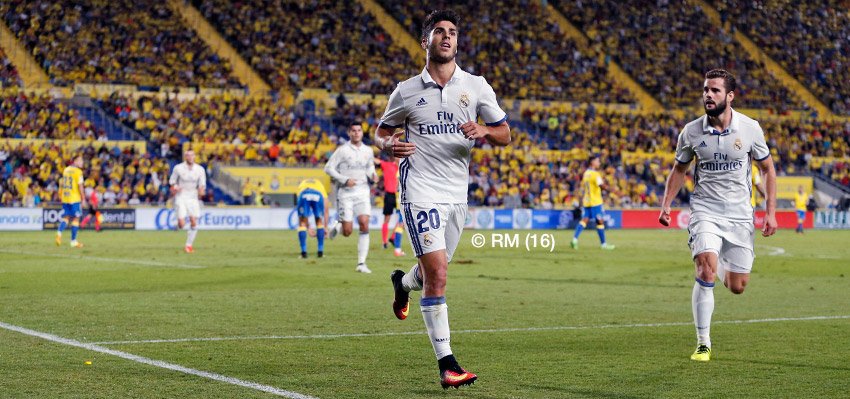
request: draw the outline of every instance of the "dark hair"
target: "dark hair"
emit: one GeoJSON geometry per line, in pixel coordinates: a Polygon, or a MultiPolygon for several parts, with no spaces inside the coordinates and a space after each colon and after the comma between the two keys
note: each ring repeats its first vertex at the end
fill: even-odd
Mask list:
{"type": "Polygon", "coordinates": [[[734,91],[736,88],[736,80],[735,76],[731,73],[724,69],[713,69],[705,74],[705,79],[711,79],[720,78],[724,79],[724,87],[727,92],[734,91]]]}
{"type": "Polygon", "coordinates": [[[459,16],[453,10],[434,10],[427,16],[422,25],[421,39],[424,39],[428,37],[436,24],[442,21],[447,21],[453,23],[457,27],[459,24],[459,16]]]}
{"type": "Polygon", "coordinates": [[[348,125],[349,128],[353,126],[362,126],[362,120],[358,119],[351,119],[348,125]]]}

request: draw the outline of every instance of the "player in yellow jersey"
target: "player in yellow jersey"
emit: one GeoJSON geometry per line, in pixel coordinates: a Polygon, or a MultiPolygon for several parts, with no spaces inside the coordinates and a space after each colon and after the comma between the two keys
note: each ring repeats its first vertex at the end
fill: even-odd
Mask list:
{"type": "Polygon", "coordinates": [[[73,161],[72,165],[67,166],[64,170],[60,182],[60,195],[62,203],[62,220],[59,225],[56,235],[56,246],[62,245],[62,234],[66,227],[70,224],[72,233],[70,245],[75,248],[80,248],[84,245],[77,241],[77,236],[82,213],[82,209],[86,204],[83,185],[84,181],[82,168],[83,166],[83,156],[76,156],[73,161]]]}
{"type": "Polygon", "coordinates": [[[323,257],[325,231],[325,227],[328,222],[328,211],[327,194],[324,185],[316,179],[309,178],[302,181],[299,185],[298,190],[297,209],[299,220],[298,234],[301,251],[301,258],[307,258],[306,246],[307,242],[307,232],[309,224],[308,217],[312,215],[315,217],[316,229],[316,236],[318,244],[318,250],[317,255],[319,258],[323,257]]]}
{"type": "Polygon", "coordinates": [[[800,234],[803,234],[803,226],[806,216],[806,208],[808,200],[808,195],[805,191],[803,186],[799,186],[798,191],[795,195],[795,208],[797,215],[797,221],[798,223],[795,231],[800,234]]]}
{"type": "Polygon", "coordinates": [[[751,179],[752,187],[756,190],[751,190],[751,204],[753,207],[753,209],[756,209],[758,204],[756,193],[757,192],[763,197],[761,198],[766,198],[766,194],[762,180],[760,176],[761,174],[758,168],[753,164],[751,179]]]}
{"type": "Polygon", "coordinates": [[[583,218],[576,227],[575,233],[571,243],[572,249],[578,249],[578,237],[587,225],[588,221],[592,218],[596,221],[596,228],[601,244],[601,248],[607,250],[611,250],[616,247],[606,243],[605,232],[605,216],[603,206],[602,189],[607,187],[604,179],[599,171],[601,163],[599,156],[593,156],[590,160],[589,167],[584,173],[581,184],[583,213],[583,218]]]}

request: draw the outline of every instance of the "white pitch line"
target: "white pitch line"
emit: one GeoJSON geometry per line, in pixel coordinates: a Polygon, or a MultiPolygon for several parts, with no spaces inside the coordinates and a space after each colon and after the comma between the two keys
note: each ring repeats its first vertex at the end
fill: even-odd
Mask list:
{"type": "Polygon", "coordinates": [[[94,344],[82,342],[54,335],[0,322],[0,328],[43,339],[57,343],[75,347],[110,355],[140,363],[222,382],[293,399],[317,399],[314,397],[270,386],[234,378],[215,373],[198,370],[170,363],[107,348],[94,344]]]}
{"type": "Polygon", "coordinates": [[[154,261],[140,260],[113,258],[97,257],[82,255],[58,254],[34,252],[5,250],[0,250],[0,253],[5,253],[19,255],[24,255],[40,257],[48,257],[72,259],[87,260],[112,263],[120,263],[144,266],[181,268],[188,269],[198,269],[205,268],[205,266],[188,265],[178,264],[173,264],[154,261]]]}
{"type": "MultiPolygon", "coordinates": [[[[366,337],[379,337],[413,335],[424,335],[424,331],[410,332],[362,333],[338,334],[310,335],[270,336],[244,336],[222,337],[192,338],[163,339],[125,341],[112,341],[94,342],[91,344],[102,345],[145,344],[193,342],[228,341],[253,340],[285,340],[308,339],[328,339],[366,337]]],[[[693,325],[693,322],[669,322],[667,323],[646,323],[618,325],[614,324],[590,326],[562,326],[514,328],[454,330],[452,334],[473,333],[531,332],[540,331],[582,330],[630,328],[661,327],[693,325]]],[[[739,320],[714,321],[713,324],[738,324],[820,320],[850,319],[850,315],[842,315],[840,316],[818,316],[791,318],[774,318],[739,320]]]]}
{"type": "Polygon", "coordinates": [[[771,251],[768,254],[768,256],[780,256],[785,254],[786,252],[784,248],[771,246],[767,245],[758,245],[771,251]]]}

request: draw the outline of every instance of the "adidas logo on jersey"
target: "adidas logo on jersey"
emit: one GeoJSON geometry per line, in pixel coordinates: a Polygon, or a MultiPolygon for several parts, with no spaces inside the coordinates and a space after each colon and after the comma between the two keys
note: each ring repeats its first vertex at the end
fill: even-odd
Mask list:
{"type": "Polygon", "coordinates": [[[705,141],[702,141],[700,145],[699,144],[698,148],[702,148],[707,147],[707,143],[706,145],[705,141]]]}
{"type": "Polygon", "coordinates": [[[428,104],[424,98],[420,98],[420,99],[416,104],[416,106],[420,106],[428,104]]]}

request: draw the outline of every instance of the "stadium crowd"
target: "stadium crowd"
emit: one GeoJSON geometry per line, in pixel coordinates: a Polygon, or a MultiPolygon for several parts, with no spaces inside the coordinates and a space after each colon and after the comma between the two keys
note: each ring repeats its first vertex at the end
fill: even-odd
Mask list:
{"type": "Polygon", "coordinates": [[[59,202],[58,183],[64,169],[75,154],[83,154],[85,161],[83,175],[85,179],[84,186],[89,196],[95,190],[103,206],[129,206],[143,204],[165,204],[168,198],[168,183],[169,165],[165,159],[153,156],[149,153],[141,154],[131,146],[123,149],[103,143],[92,144],[73,149],[58,142],[47,142],[32,144],[19,143],[15,146],[8,141],[0,144],[0,162],[3,177],[0,181],[0,205],[5,206],[38,206],[43,203],[59,202]]]}
{"type": "Polygon", "coordinates": [[[47,73],[53,84],[64,86],[76,83],[115,83],[148,86],[161,86],[242,87],[232,75],[229,61],[220,58],[199,39],[164,2],[151,0],[123,1],[95,0],[74,1],[70,0],[12,0],[0,2],[0,11],[7,25],[47,73]]]}
{"type": "Polygon", "coordinates": [[[194,4],[202,13],[240,53],[248,63],[276,89],[296,90],[303,88],[322,88],[335,91],[389,94],[397,83],[421,67],[420,62],[414,62],[408,53],[398,46],[376,21],[358,2],[323,0],[314,0],[303,2],[271,2],[260,0],[231,1],[225,0],[193,0],[194,4]]]}
{"type": "Polygon", "coordinates": [[[818,0],[799,3],[786,0],[765,1],[761,0],[724,0],[715,3],[724,21],[739,29],[789,72],[803,83],[834,112],[841,115],[850,115],[850,12],[850,2],[818,0]]]}
{"type": "Polygon", "coordinates": [[[771,109],[779,113],[792,109],[804,109],[801,101],[767,73],[763,66],[752,59],[727,31],[710,23],[703,11],[690,3],[665,0],[639,0],[624,3],[612,0],[589,2],[553,1],[557,8],[588,35],[592,41],[613,57],[625,70],[666,106],[695,106],[699,104],[699,94],[707,66],[724,68],[736,74],[739,83],[735,101],[739,108],[771,109]]]}
{"type": "Polygon", "coordinates": [[[0,49],[0,88],[15,87],[21,87],[22,83],[18,71],[9,59],[3,49],[0,49]]]}
{"type": "MultiPolygon", "coordinates": [[[[562,32],[560,28],[548,15],[541,2],[532,0],[487,2],[479,0],[467,1],[463,10],[462,32],[459,36],[458,64],[473,74],[485,76],[500,98],[508,98],[616,103],[634,103],[634,98],[625,88],[608,77],[608,69],[605,56],[596,49],[580,49],[576,42],[562,32]]],[[[421,36],[421,24],[431,10],[451,7],[457,5],[447,1],[408,1],[404,2],[381,0],[382,5],[417,41],[421,36]]]]}
{"type": "Polygon", "coordinates": [[[91,122],[80,115],[78,111],[69,107],[67,103],[55,99],[47,94],[38,95],[34,94],[30,95],[23,92],[8,91],[4,94],[0,94],[0,137],[7,138],[83,140],[107,140],[106,132],[94,126],[91,122]]]}

